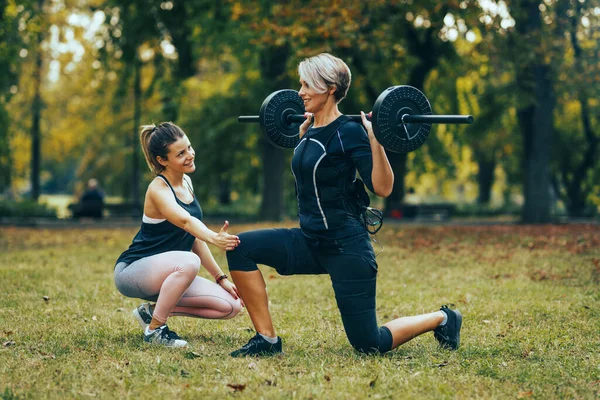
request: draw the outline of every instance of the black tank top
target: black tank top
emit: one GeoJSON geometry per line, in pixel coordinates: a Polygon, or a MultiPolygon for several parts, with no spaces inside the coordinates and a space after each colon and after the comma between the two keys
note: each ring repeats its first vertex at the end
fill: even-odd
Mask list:
{"type": "MultiPolygon", "coordinates": [[[[115,263],[125,262],[129,264],[139,259],[170,251],[190,251],[195,240],[194,236],[166,220],[156,224],[142,222],[141,227],[128,249],[121,254],[115,263]]],[[[162,178],[168,185],[175,196],[176,202],[192,216],[202,221],[203,214],[202,210],[195,196],[192,202],[188,204],[184,203],[178,199],[170,183],[164,176],[159,174],[158,177],[162,178]]]]}

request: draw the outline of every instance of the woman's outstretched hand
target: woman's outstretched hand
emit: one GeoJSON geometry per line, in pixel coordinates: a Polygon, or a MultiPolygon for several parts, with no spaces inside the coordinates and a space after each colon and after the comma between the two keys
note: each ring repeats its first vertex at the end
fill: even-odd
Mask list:
{"type": "Polygon", "coordinates": [[[226,221],[223,226],[215,237],[214,236],[211,243],[216,246],[223,250],[228,251],[234,250],[240,242],[240,238],[234,235],[230,235],[227,231],[230,222],[226,221]]]}

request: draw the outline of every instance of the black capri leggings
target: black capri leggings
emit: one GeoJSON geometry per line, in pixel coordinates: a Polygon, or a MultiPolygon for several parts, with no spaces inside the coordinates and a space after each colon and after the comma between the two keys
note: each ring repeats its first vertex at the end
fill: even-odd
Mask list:
{"type": "Polygon", "coordinates": [[[348,340],[357,351],[365,353],[386,352],[392,348],[392,335],[388,328],[378,326],[376,316],[376,287],[377,265],[368,234],[362,226],[355,224],[324,237],[305,234],[300,228],[288,229],[269,229],[244,232],[239,235],[240,245],[233,251],[226,252],[230,271],[255,271],[258,263],[275,268],[280,275],[311,274],[329,274],[348,340]]]}

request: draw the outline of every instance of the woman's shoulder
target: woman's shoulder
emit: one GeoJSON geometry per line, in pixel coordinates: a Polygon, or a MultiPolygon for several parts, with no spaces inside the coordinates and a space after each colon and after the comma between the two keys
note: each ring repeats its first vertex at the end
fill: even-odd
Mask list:
{"type": "Polygon", "coordinates": [[[351,120],[344,123],[339,129],[340,136],[345,140],[360,140],[364,137],[368,138],[366,131],[362,124],[355,121],[351,120]]]}
{"type": "Polygon", "coordinates": [[[159,176],[155,176],[148,186],[147,192],[151,194],[158,193],[160,193],[166,190],[170,191],[169,187],[167,183],[164,179],[159,176]]]}

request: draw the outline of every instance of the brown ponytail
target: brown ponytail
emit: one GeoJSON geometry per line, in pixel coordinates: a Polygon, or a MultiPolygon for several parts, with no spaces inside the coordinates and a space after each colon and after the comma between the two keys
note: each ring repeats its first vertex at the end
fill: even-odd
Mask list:
{"type": "Polygon", "coordinates": [[[140,134],[140,140],[142,149],[147,163],[151,171],[156,175],[160,174],[166,168],[158,162],[157,156],[167,160],[168,150],[169,146],[185,135],[182,129],[171,122],[165,122],[158,125],[145,125],[141,127],[140,134]]]}

